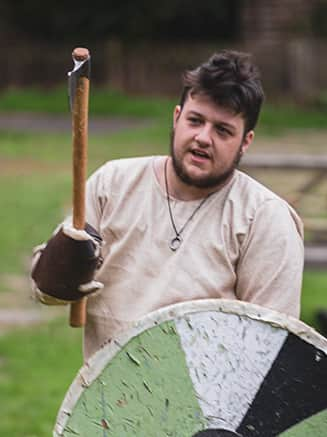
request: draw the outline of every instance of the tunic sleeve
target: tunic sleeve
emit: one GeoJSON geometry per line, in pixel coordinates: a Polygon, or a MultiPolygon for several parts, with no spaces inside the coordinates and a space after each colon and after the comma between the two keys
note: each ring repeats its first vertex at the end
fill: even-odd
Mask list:
{"type": "Polygon", "coordinates": [[[104,181],[108,164],[106,164],[97,170],[88,178],[86,186],[86,221],[92,226],[99,232],[100,222],[104,205],[107,200],[107,194],[104,185],[105,185],[104,181]]]}
{"type": "Polygon", "coordinates": [[[293,210],[284,202],[279,199],[272,199],[264,202],[257,210],[249,229],[248,236],[244,239],[241,249],[240,257],[237,267],[237,282],[236,293],[238,299],[257,304],[298,318],[300,313],[300,304],[304,255],[302,222],[293,210]]]}

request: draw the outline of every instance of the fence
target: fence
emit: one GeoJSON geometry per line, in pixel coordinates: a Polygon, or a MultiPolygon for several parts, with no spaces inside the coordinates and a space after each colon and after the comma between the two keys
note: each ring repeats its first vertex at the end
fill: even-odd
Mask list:
{"type": "MultiPolygon", "coordinates": [[[[180,89],[180,77],[185,68],[193,67],[204,60],[215,51],[225,48],[229,48],[251,52],[261,68],[264,86],[268,94],[275,96],[285,96],[303,100],[315,98],[320,95],[322,90],[327,90],[327,58],[325,54],[325,41],[316,39],[293,39],[286,41],[249,41],[245,43],[224,44],[220,41],[216,43],[190,43],[138,42],[130,43],[114,40],[98,43],[89,48],[92,55],[92,70],[93,82],[102,86],[110,86],[128,93],[176,95],[180,89]]],[[[4,62],[1,70],[0,87],[36,85],[41,86],[53,86],[65,83],[66,73],[70,66],[72,47],[65,45],[47,44],[43,42],[31,44],[25,42],[6,44],[4,40],[1,49],[4,62]]]]}

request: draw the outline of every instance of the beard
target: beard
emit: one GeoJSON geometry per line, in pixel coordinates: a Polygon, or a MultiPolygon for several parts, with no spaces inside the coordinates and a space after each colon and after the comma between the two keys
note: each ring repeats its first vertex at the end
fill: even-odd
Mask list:
{"type": "Polygon", "coordinates": [[[223,184],[228,181],[233,174],[235,169],[237,168],[241,160],[243,154],[242,149],[242,143],[236,153],[231,165],[222,172],[216,174],[201,178],[192,178],[187,172],[181,160],[176,156],[174,148],[174,129],[171,133],[170,149],[170,153],[172,158],[172,162],[174,170],[179,179],[187,185],[199,188],[208,189],[216,187],[223,184]]]}

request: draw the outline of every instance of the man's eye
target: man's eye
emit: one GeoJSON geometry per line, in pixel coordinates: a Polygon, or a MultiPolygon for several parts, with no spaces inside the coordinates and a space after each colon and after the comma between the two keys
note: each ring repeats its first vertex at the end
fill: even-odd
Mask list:
{"type": "Polygon", "coordinates": [[[231,132],[229,130],[222,126],[218,126],[217,125],[216,130],[220,135],[227,136],[231,135],[231,132]]]}
{"type": "Polygon", "coordinates": [[[191,124],[193,125],[197,125],[201,123],[201,120],[199,118],[193,117],[189,117],[188,119],[191,124]]]}

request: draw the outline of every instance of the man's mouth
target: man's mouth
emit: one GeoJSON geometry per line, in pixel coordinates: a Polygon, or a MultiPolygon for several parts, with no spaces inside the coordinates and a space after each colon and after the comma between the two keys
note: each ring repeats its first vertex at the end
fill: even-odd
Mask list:
{"type": "Polygon", "coordinates": [[[194,157],[205,159],[210,159],[210,157],[209,153],[204,150],[200,149],[193,149],[192,148],[191,153],[194,157]]]}

